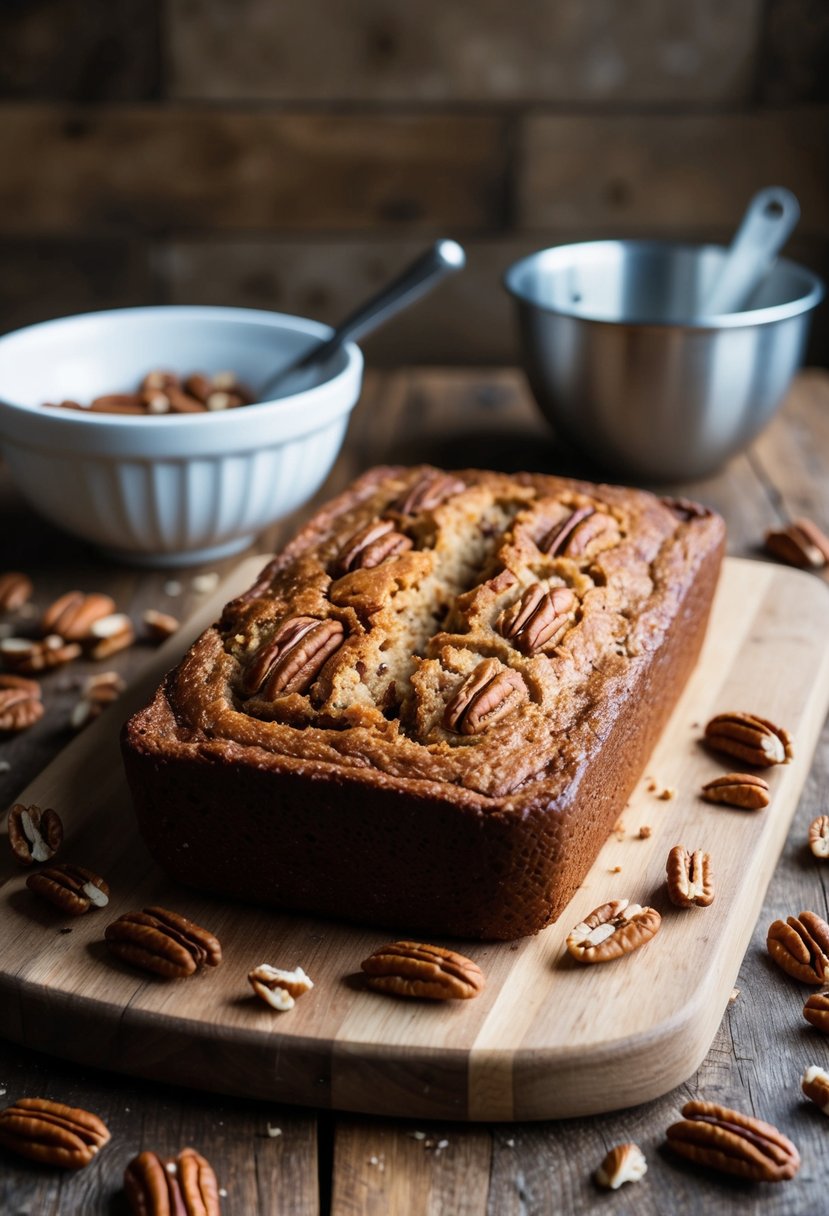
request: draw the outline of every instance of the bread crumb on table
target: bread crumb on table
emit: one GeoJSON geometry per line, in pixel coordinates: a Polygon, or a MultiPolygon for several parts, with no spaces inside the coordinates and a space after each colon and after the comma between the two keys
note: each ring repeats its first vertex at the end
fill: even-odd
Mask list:
{"type": "Polygon", "coordinates": [[[649,838],[652,834],[652,828],[648,825],[643,825],[639,827],[638,838],[644,840],[649,838]]]}
{"type": "Polygon", "coordinates": [[[672,787],[664,787],[657,796],[660,801],[669,801],[675,799],[677,791],[672,787]]]}

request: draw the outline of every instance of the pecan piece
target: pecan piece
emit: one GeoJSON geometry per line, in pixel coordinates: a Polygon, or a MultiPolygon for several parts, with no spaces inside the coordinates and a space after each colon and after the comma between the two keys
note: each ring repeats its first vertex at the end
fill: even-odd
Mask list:
{"type": "Polygon", "coordinates": [[[261,695],[267,699],[283,694],[307,692],[319,675],[328,659],[338,651],[344,639],[344,631],[341,622],[332,618],[322,620],[315,618],[302,616],[285,620],[271,640],[257,651],[243,678],[242,689],[244,695],[251,696],[261,690],[261,695]]]}
{"type": "Polygon", "coordinates": [[[0,1112],[0,1144],[21,1156],[49,1165],[73,1169],[79,1169],[89,1164],[97,1153],[110,1139],[109,1129],[96,1115],[79,1108],[75,1108],[42,1098],[23,1098],[0,1112]]]}
{"type": "Polygon", "coordinates": [[[525,687],[520,675],[508,668],[504,668],[494,659],[488,659],[481,662],[462,684],[446,706],[443,721],[447,730],[466,735],[480,733],[510,713],[520,701],[525,687]]]}
{"type": "Polygon", "coordinates": [[[829,1034],[829,993],[823,992],[810,996],[803,1007],[803,1016],[811,1025],[825,1034],[829,1034]]]}
{"type": "Polygon", "coordinates": [[[49,861],[61,846],[63,838],[63,827],[59,815],[52,809],[42,810],[35,805],[14,804],[8,814],[8,836],[10,845],[16,859],[23,865],[27,866],[35,862],[49,861]]]}
{"type": "Polygon", "coordinates": [[[115,956],[140,968],[167,978],[183,978],[193,974],[202,967],[219,965],[222,955],[220,943],[213,934],[181,915],[156,906],[124,914],[105,928],[105,937],[108,948],[115,956]]]}
{"type": "Polygon", "coordinates": [[[829,815],[823,815],[818,817],[811,823],[809,833],[809,846],[812,853],[815,857],[823,859],[829,858],[829,815]]]}
{"type": "Polygon", "coordinates": [[[144,1151],[129,1162],[124,1172],[124,1190],[133,1216],[220,1216],[221,1209],[217,1179],[210,1162],[193,1148],[185,1147],[173,1158],[163,1158],[154,1152],[144,1151]]]}
{"type": "Polygon", "coordinates": [[[806,518],[797,518],[782,529],[770,530],[765,534],[765,548],[772,556],[788,564],[804,569],[821,569],[829,563],[829,539],[816,524],[806,518]]]}
{"type": "Polygon", "coordinates": [[[0,732],[17,732],[28,728],[43,717],[45,711],[42,703],[40,685],[35,681],[9,674],[0,674],[0,732]]]}
{"type": "Polygon", "coordinates": [[[829,1115],[829,1072],[818,1066],[813,1065],[806,1069],[802,1077],[801,1088],[804,1095],[820,1108],[823,1113],[829,1115]]]}
{"type": "Polygon", "coordinates": [[[766,807],[771,799],[768,783],[761,777],[743,773],[730,773],[714,779],[702,787],[701,796],[708,802],[723,804],[747,810],[756,810],[766,807]]]}
{"type": "Polygon", "coordinates": [[[625,1183],[639,1181],[648,1170],[645,1156],[636,1144],[631,1142],[614,1146],[606,1155],[596,1172],[596,1182],[603,1188],[617,1190],[625,1183]]]}
{"type": "Polygon", "coordinates": [[[685,523],[693,519],[710,518],[713,514],[711,509],[695,501],[684,497],[662,496],[659,501],[685,523]]]}
{"type": "Polygon", "coordinates": [[[721,713],[712,718],[705,727],[705,737],[708,744],[716,750],[761,767],[767,767],[777,764],[789,763],[793,756],[792,741],[787,731],[758,716],[742,712],[721,713]]]}
{"type": "Polygon", "coordinates": [[[708,907],[714,900],[714,886],[710,855],[698,849],[691,854],[683,845],[677,845],[669,853],[667,863],[667,885],[669,898],[675,906],[686,908],[693,906],[708,907]]]}
{"type": "Polygon", "coordinates": [[[644,945],[654,937],[661,925],[661,916],[655,909],[630,903],[626,898],[609,902],[595,909],[585,920],[576,925],[567,937],[566,947],[571,956],[581,963],[599,963],[609,961],[629,953],[644,945]]]}
{"type": "Polygon", "coordinates": [[[248,973],[248,979],[255,993],[269,1006],[279,1011],[287,1011],[294,1007],[297,998],[314,988],[313,982],[300,966],[291,971],[276,968],[268,964],[261,964],[248,973]]]}
{"type": "Polygon", "coordinates": [[[819,915],[806,910],[797,918],[790,915],[786,922],[776,919],[769,928],[767,936],[767,948],[775,962],[788,974],[804,983],[819,985],[829,979],[829,925],[819,915]]]}
{"type": "Polygon", "coordinates": [[[85,914],[91,907],[102,908],[108,904],[110,891],[107,883],[92,871],[69,863],[45,868],[28,876],[26,883],[27,887],[65,913],[75,916],[85,914]]]}
{"type": "Polygon", "coordinates": [[[373,521],[357,531],[346,541],[335,560],[335,572],[341,576],[358,569],[369,569],[377,566],[389,558],[398,556],[412,548],[412,541],[406,536],[396,530],[393,521],[383,519],[373,521]]]}
{"type": "Polygon", "coordinates": [[[545,592],[542,584],[536,583],[526,589],[519,600],[500,614],[495,623],[495,628],[524,654],[530,656],[541,650],[555,646],[563,637],[572,623],[574,611],[577,601],[575,594],[567,587],[557,587],[545,592]]]}
{"type": "Polygon", "coordinates": [[[794,1177],[800,1167],[800,1157],[795,1145],[772,1125],[728,1108],[704,1101],[690,1101],[682,1108],[683,1120],[669,1127],[666,1134],[670,1147],[679,1155],[695,1163],[747,1179],[768,1182],[782,1181],[794,1177]]]}
{"type": "Polygon", "coordinates": [[[112,613],[95,621],[90,628],[90,645],[88,651],[90,658],[97,660],[104,659],[132,645],[135,639],[134,628],[129,617],[122,613],[112,613]]]}
{"type": "Polygon", "coordinates": [[[6,638],[0,641],[0,654],[6,666],[12,671],[32,674],[62,665],[75,659],[81,654],[81,646],[75,642],[67,642],[58,635],[50,635],[41,640],[37,640],[15,637],[6,638]]]}
{"type": "Polygon", "coordinates": [[[7,572],[0,574],[0,612],[13,612],[18,610],[27,603],[33,592],[33,585],[28,576],[20,572],[7,572]]]}
{"type": "Polygon", "coordinates": [[[80,591],[70,591],[57,599],[44,613],[41,622],[41,631],[44,635],[57,634],[66,641],[81,641],[89,637],[93,623],[115,611],[115,603],[109,595],[96,593],[86,594],[80,591]]]}
{"type": "Polygon", "coordinates": [[[148,609],[143,613],[142,620],[149,638],[154,641],[163,641],[176,633],[180,626],[179,620],[170,614],[153,609],[148,609]]]}
{"type": "Polygon", "coordinates": [[[470,999],[478,996],[485,986],[485,978],[482,971],[474,961],[454,951],[433,945],[408,941],[399,941],[379,948],[360,964],[367,977],[366,983],[375,990],[400,996],[435,1000],[470,999]]]}
{"type": "Polygon", "coordinates": [[[539,544],[539,549],[552,557],[562,556],[579,557],[584,556],[593,542],[604,538],[612,544],[619,540],[619,529],[616,520],[608,514],[590,506],[586,506],[577,509],[547,532],[539,544]]]}
{"type": "Polygon", "coordinates": [[[457,477],[437,471],[427,471],[418,478],[410,488],[402,493],[389,509],[404,515],[413,515],[422,511],[433,510],[448,499],[466,489],[466,484],[457,477]]]}

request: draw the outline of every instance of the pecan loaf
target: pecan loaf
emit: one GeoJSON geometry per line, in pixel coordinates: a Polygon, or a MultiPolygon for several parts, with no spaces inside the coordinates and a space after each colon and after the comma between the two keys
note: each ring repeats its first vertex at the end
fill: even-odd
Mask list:
{"type": "Polygon", "coordinates": [[[539,931],[561,913],[613,826],[698,655],[720,564],[725,530],[720,517],[687,501],[661,501],[645,492],[537,475],[390,467],[369,471],[318,514],[194,645],[147,706],[124,728],[124,759],[142,834],[158,863],[179,881],[208,891],[380,925],[486,939],[509,939],[539,931]]]}

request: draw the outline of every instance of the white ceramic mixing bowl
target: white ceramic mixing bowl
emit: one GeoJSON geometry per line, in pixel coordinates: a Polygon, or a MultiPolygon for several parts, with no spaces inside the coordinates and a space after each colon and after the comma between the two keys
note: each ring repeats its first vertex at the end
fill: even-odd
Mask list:
{"type": "Polygon", "coordinates": [[[117,558],[142,564],[181,565],[222,557],[246,547],[258,531],[300,506],[320,487],[336,458],[361,387],[363,360],[359,348],[351,343],[338,352],[316,386],[281,399],[227,411],[193,415],[123,416],[44,408],[42,402],[70,399],[86,402],[105,393],[133,390],[147,372],[158,367],[179,372],[232,370],[254,388],[272,372],[332,330],[314,321],[265,311],[229,308],[164,306],[93,313],[33,325],[0,338],[0,446],[19,489],[38,512],[62,528],[100,546],[117,558]]]}

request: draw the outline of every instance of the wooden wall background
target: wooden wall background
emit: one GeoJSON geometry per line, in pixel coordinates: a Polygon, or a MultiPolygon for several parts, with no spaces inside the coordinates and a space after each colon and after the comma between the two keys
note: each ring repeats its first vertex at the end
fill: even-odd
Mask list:
{"type": "MultiPolygon", "coordinates": [[[[794,189],[804,213],[789,253],[829,277],[829,0],[390,0],[2,0],[0,18],[0,328],[93,307],[150,302],[209,302],[271,307],[334,320],[406,261],[432,235],[454,235],[468,247],[470,268],[423,306],[365,344],[373,362],[502,362],[514,359],[514,334],[499,275],[515,257],[546,244],[609,235],[645,235],[726,241],[752,191],[774,181],[794,189]]],[[[827,322],[819,318],[811,356],[827,359],[827,322]]]]}

